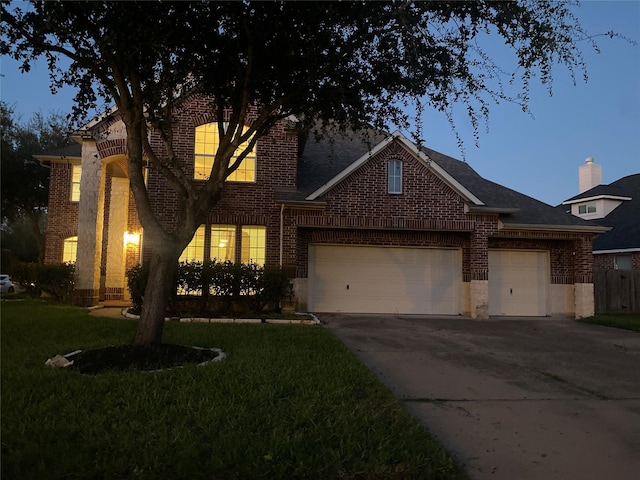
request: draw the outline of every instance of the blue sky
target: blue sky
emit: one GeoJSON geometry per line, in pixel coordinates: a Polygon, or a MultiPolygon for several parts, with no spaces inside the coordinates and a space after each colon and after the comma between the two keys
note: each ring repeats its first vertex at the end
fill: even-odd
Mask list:
{"type": "MultiPolygon", "coordinates": [[[[481,123],[479,145],[475,146],[472,127],[463,113],[455,117],[456,128],[464,143],[465,160],[483,177],[553,205],[578,193],[578,167],[583,164],[586,157],[592,157],[602,166],[604,183],[610,183],[624,176],[640,172],[640,0],[618,1],[584,1],[576,12],[586,30],[593,35],[613,30],[635,41],[634,45],[619,39],[598,38],[601,54],[596,54],[585,43],[584,48],[589,80],[586,84],[580,79],[575,87],[566,72],[560,68],[555,73],[553,96],[537,84],[533,85],[530,104],[533,117],[524,113],[517,106],[503,103],[492,107],[487,132],[481,123]]],[[[25,122],[37,111],[47,114],[54,112],[69,113],[74,91],[67,89],[51,95],[46,64],[39,61],[28,74],[21,74],[16,63],[3,56],[0,60],[0,99],[14,107],[16,113],[25,122]]],[[[434,111],[425,111],[423,133],[427,146],[455,158],[463,158],[455,137],[444,115],[434,111]]]]}

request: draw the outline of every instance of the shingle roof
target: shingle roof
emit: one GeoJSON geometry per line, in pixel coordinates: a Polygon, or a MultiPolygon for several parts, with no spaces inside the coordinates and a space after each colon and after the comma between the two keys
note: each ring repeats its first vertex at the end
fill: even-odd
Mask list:
{"type": "Polygon", "coordinates": [[[337,175],[385,139],[388,135],[371,130],[362,134],[334,132],[331,136],[320,139],[310,135],[304,146],[304,150],[298,162],[298,173],[297,180],[298,198],[302,200],[325,183],[337,175]]]}
{"type": "MultiPolygon", "coordinates": [[[[518,209],[513,213],[503,213],[500,218],[506,223],[539,226],[543,225],[576,227],[581,226],[586,227],[595,225],[549,205],[483,178],[466,163],[423,146],[422,151],[452,177],[482,201],[487,208],[502,209],[518,209]]],[[[367,140],[363,140],[361,135],[336,135],[329,139],[318,140],[310,138],[305,146],[298,165],[297,192],[280,195],[279,201],[302,201],[311,193],[319,188],[360,158],[388,136],[372,132],[367,140]]]]}
{"type": "Polygon", "coordinates": [[[54,157],[58,158],[69,157],[81,157],[82,151],[82,147],[79,143],[73,142],[72,144],[62,148],[49,152],[37,155],[37,157],[54,157]]]}
{"type": "Polygon", "coordinates": [[[588,226],[593,224],[526,195],[483,178],[465,162],[453,158],[428,148],[423,147],[423,151],[434,161],[475,195],[482,200],[486,207],[501,208],[515,208],[519,211],[508,214],[501,214],[502,222],[514,224],[566,226],[588,226]]]}

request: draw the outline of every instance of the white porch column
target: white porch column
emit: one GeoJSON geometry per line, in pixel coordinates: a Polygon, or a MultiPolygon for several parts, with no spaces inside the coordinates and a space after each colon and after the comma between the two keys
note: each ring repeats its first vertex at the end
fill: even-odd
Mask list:
{"type": "Polygon", "coordinates": [[[124,234],[127,230],[129,199],[129,182],[128,178],[116,177],[112,177],[111,182],[108,235],[106,270],[106,283],[105,300],[122,300],[125,287],[125,278],[126,246],[124,242],[124,234]]]}
{"type": "Polygon", "coordinates": [[[74,292],[74,303],[79,306],[88,306],[97,305],[99,298],[101,253],[102,245],[102,235],[104,216],[104,194],[105,176],[95,142],[91,140],[84,140],[82,150],[82,166],[78,220],[78,238],[76,268],[76,280],[74,292]]]}

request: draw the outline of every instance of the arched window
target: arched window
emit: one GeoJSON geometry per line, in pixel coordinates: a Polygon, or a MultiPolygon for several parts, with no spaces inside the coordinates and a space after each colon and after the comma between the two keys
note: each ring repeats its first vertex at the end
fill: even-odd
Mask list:
{"type": "MultiPolygon", "coordinates": [[[[196,127],[195,133],[194,164],[194,178],[198,180],[208,180],[216,153],[219,146],[219,141],[218,128],[216,123],[210,123],[196,127]]],[[[239,168],[229,175],[226,181],[247,182],[255,182],[256,174],[256,162],[255,147],[243,160],[239,168]]],[[[239,153],[243,152],[248,146],[248,142],[244,142],[235,152],[239,153]]],[[[235,155],[231,158],[230,165],[232,165],[237,157],[235,155]]]]}

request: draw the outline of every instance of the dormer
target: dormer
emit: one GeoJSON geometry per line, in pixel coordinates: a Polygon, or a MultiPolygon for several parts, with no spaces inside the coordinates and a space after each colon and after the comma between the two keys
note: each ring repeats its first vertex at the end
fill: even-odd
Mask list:
{"type": "Polygon", "coordinates": [[[625,201],[631,200],[631,197],[627,197],[602,194],[591,196],[583,196],[563,202],[563,205],[571,205],[571,214],[587,220],[598,219],[604,218],[625,201]]]}

